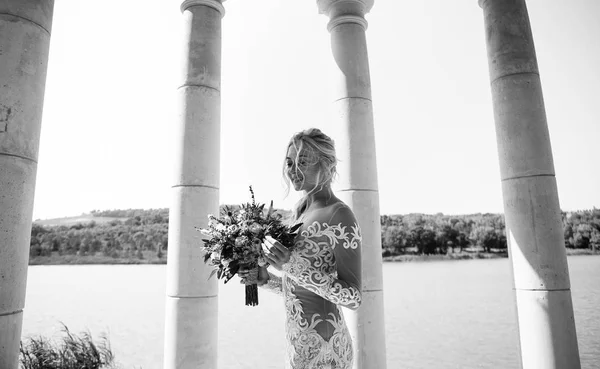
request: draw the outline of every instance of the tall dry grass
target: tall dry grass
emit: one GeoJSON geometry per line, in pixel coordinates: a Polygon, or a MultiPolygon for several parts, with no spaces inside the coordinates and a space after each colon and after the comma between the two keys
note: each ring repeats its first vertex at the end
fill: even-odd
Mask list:
{"type": "Polygon", "coordinates": [[[92,369],[109,368],[114,369],[118,368],[115,362],[108,338],[105,334],[101,336],[99,342],[94,342],[90,332],[83,332],[78,335],[71,333],[67,327],[63,324],[62,331],[63,335],[58,343],[42,336],[37,337],[31,337],[21,342],[20,351],[20,359],[21,369],[92,369]]]}

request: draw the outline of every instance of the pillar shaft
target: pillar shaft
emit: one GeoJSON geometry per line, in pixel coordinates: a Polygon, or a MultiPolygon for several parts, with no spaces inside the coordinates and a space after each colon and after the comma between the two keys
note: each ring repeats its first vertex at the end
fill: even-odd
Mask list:
{"type": "Polygon", "coordinates": [[[355,312],[349,311],[345,312],[353,340],[355,352],[354,368],[386,368],[386,353],[383,296],[379,201],[370,77],[366,36],[367,23],[364,17],[373,4],[373,0],[351,1],[319,0],[318,4],[320,12],[331,17],[328,27],[331,37],[331,46],[336,66],[336,95],[334,100],[335,124],[334,134],[337,152],[340,158],[339,171],[339,197],[353,209],[361,227],[363,236],[362,265],[363,301],[361,307],[355,312]]]}
{"type": "Polygon", "coordinates": [[[25,301],[26,285],[39,141],[47,68],[54,0],[7,0],[0,2],[0,368],[17,368],[18,364],[23,312],[25,301]]]}
{"type": "Polygon", "coordinates": [[[551,369],[566,368],[579,369],[580,363],[570,288],[570,284],[553,160],[533,39],[525,0],[479,0],[484,13],[490,77],[499,156],[507,234],[516,297],[522,367],[526,369],[540,368],[551,369]]]}
{"type": "Polygon", "coordinates": [[[219,205],[221,50],[221,20],[224,13],[222,2],[215,0],[186,0],[181,5],[185,26],[185,35],[182,59],[181,85],[178,89],[179,111],[176,139],[176,155],[174,184],[172,188],[172,203],[170,209],[164,354],[164,369],[212,369],[217,367],[218,347],[218,288],[215,277],[209,280],[210,268],[205,265],[200,250],[202,236],[194,227],[207,227],[208,214],[218,214],[219,205]]]}

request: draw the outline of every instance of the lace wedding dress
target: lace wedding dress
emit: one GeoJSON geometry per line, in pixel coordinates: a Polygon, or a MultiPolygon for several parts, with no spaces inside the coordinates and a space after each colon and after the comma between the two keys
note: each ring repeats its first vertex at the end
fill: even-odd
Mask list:
{"type": "Polygon", "coordinates": [[[302,216],[298,221],[303,223],[298,233],[290,261],[284,265],[281,278],[269,272],[270,278],[265,287],[283,295],[286,313],[286,334],[287,340],[286,369],[351,369],[353,360],[352,341],[343,316],[341,306],[353,309],[358,308],[361,302],[361,231],[352,212],[344,203],[337,203],[326,208],[302,216]]]}

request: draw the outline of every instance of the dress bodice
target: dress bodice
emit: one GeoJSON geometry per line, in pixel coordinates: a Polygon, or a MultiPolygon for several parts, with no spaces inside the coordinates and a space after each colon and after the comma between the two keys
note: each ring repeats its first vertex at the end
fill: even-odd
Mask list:
{"type": "Polygon", "coordinates": [[[299,230],[289,262],[284,265],[282,273],[281,290],[285,300],[288,368],[299,369],[336,368],[351,368],[353,355],[351,339],[343,317],[342,306],[352,309],[358,308],[361,302],[361,233],[353,213],[345,204],[339,202],[326,209],[320,209],[305,215],[300,220],[303,224],[299,230]]]}

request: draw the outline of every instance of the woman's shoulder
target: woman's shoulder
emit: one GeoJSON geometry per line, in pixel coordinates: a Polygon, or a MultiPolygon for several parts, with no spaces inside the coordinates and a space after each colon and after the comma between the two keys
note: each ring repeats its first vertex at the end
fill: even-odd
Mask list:
{"type": "Polygon", "coordinates": [[[351,208],[347,205],[340,201],[325,207],[317,209],[304,219],[300,234],[304,238],[326,237],[332,243],[332,248],[341,243],[344,249],[356,249],[358,246],[362,237],[360,227],[351,208]]]}
{"type": "Polygon", "coordinates": [[[339,220],[343,221],[348,220],[354,220],[354,214],[351,208],[346,204],[340,200],[339,201],[331,205],[328,210],[328,214],[327,214],[330,218],[330,220],[339,220]]]}
{"type": "Polygon", "coordinates": [[[305,221],[312,224],[314,222],[330,224],[347,223],[355,223],[356,221],[354,214],[351,208],[342,201],[338,200],[332,203],[314,210],[310,214],[306,214],[305,221]]]}

